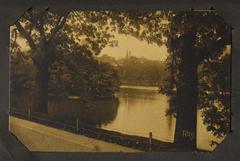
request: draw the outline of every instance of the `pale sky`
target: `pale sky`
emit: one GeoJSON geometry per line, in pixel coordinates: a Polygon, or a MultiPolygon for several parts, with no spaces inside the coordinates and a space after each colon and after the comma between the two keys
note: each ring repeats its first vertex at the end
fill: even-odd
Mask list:
{"type": "MultiPolygon", "coordinates": [[[[117,41],[118,39],[118,46],[116,47],[112,47],[108,46],[103,49],[100,53],[99,56],[101,56],[104,54],[108,55],[117,59],[124,58],[126,55],[127,50],[131,52],[131,56],[140,57],[144,57],[151,60],[157,60],[164,61],[168,55],[167,49],[165,45],[159,46],[155,44],[149,44],[145,41],[141,41],[134,37],[121,34],[116,34],[115,37],[117,41]]],[[[17,41],[24,51],[25,50],[29,50],[29,48],[27,44],[25,39],[19,38],[17,41]]]]}
{"type": "MultiPolygon", "coordinates": [[[[98,56],[102,56],[104,54],[108,55],[117,59],[123,58],[126,56],[127,50],[131,52],[131,56],[139,57],[144,57],[151,60],[158,60],[163,61],[167,58],[168,54],[167,49],[165,45],[159,46],[155,44],[149,44],[145,41],[138,40],[138,39],[132,36],[130,36],[122,34],[115,33],[115,39],[118,40],[118,46],[116,47],[107,46],[102,50],[98,56]]],[[[23,51],[28,50],[29,50],[29,48],[25,39],[18,37],[17,41],[22,48],[23,51]]]]}
{"type": "Polygon", "coordinates": [[[155,44],[149,44],[145,41],[141,41],[137,39],[134,37],[121,34],[116,34],[115,37],[117,41],[118,39],[118,46],[116,47],[112,47],[108,46],[103,49],[100,53],[99,56],[101,56],[104,54],[108,55],[117,59],[122,58],[124,58],[126,55],[127,50],[131,51],[131,55],[133,56],[140,57],[144,57],[151,60],[159,60],[164,61],[168,55],[167,49],[165,45],[159,46],[155,44]]]}

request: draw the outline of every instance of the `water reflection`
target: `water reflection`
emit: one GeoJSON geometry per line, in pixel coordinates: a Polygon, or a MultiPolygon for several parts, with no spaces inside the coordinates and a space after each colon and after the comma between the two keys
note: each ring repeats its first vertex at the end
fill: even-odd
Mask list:
{"type": "MultiPolygon", "coordinates": [[[[48,112],[49,117],[53,118],[61,122],[75,124],[78,117],[80,124],[89,125],[119,132],[127,134],[148,137],[150,131],[153,133],[153,138],[168,142],[174,142],[174,136],[176,120],[173,116],[166,116],[166,110],[169,108],[168,97],[159,93],[157,87],[149,87],[123,86],[117,94],[116,92],[116,98],[97,100],[86,103],[84,103],[79,100],[71,100],[67,99],[61,100],[57,100],[49,99],[48,112]]],[[[211,141],[221,142],[224,138],[215,138],[211,133],[207,131],[205,126],[204,126],[200,111],[198,111],[197,130],[197,146],[199,149],[212,150],[215,148],[210,145],[211,141]]],[[[32,106],[33,102],[28,100],[34,100],[24,97],[13,97],[12,101],[15,108],[22,108],[24,103],[25,107],[32,106]]]]}
{"type": "Polygon", "coordinates": [[[157,87],[153,87],[123,86],[117,94],[116,92],[116,98],[112,99],[95,100],[87,103],[83,103],[79,100],[53,100],[49,101],[48,111],[50,116],[55,119],[59,121],[72,124],[75,123],[78,117],[80,124],[95,126],[128,134],[133,135],[148,137],[150,131],[152,132],[154,138],[167,142],[173,142],[174,137],[175,125],[175,118],[171,116],[166,116],[165,113],[169,106],[168,101],[168,97],[159,93],[157,87]]]}
{"type": "MultiPolygon", "coordinates": [[[[169,108],[168,97],[159,93],[157,87],[149,87],[151,88],[143,87],[144,88],[131,86],[128,87],[124,86],[117,94],[119,101],[118,113],[114,121],[108,124],[101,126],[104,130],[105,129],[113,130],[128,134],[141,136],[148,137],[149,132],[153,132],[153,138],[168,142],[174,142],[174,136],[176,120],[173,116],[166,116],[166,110],[169,108]]],[[[198,112],[197,135],[197,148],[207,150],[212,150],[216,147],[210,146],[212,140],[220,142],[222,141],[222,139],[216,138],[209,132],[206,129],[204,125],[199,110],[198,112]]]]}
{"type": "Polygon", "coordinates": [[[130,88],[121,88],[120,92],[117,93],[117,97],[119,98],[119,102],[118,114],[116,118],[112,123],[103,126],[101,128],[114,130],[129,134],[143,136],[148,137],[150,131],[153,133],[153,137],[167,142],[171,142],[173,141],[175,126],[175,119],[170,116],[165,116],[165,112],[169,106],[168,101],[168,97],[164,95],[158,93],[158,88],[152,88],[146,89],[146,87],[141,89],[140,87],[134,88],[131,85],[130,88]]]}
{"type": "Polygon", "coordinates": [[[78,119],[80,124],[95,126],[101,126],[101,125],[110,123],[116,118],[119,105],[119,101],[118,98],[114,98],[106,100],[104,99],[92,101],[87,103],[83,103],[79,100],[51,100],[49,103],[48,109],[49,115],[53,118],[57,119],[59,121],[67,123],[71,123],[71,124],[76,122],[76,119],[78,119]]]}

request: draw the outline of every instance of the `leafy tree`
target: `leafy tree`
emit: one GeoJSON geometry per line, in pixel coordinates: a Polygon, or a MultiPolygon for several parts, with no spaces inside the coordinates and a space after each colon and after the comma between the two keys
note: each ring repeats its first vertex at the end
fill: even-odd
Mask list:
{"type": "Polygon", "coordinates": [[[84,55],[76,49],[73,53],[58,59],[54,64],[51,71],[50,75],[50,85],[49,87],[52,94],[60,96],[76,95],[81,97],[82,100],[86,100],[90,99],[99,98],[112,97],[114,93],[118,90],[119,87],[117,71],[110,65],[105,63],[101,63],[96,60],[90,55],[84,55]]]}
{"type": "Polygon", "coordinates": [[[16,30],[13,30],[11,35],[10,42],[11,56],[10,54],[11,62],[11,94],[21,94],[24,92],[28,92],[33,89],[35,85],[34,82],[34,70],[28,70],[30,65],[32,69],[32,64],[29,64],[29,57],[24,55],[24,54],[21,50],[19,45],[17,42],[17,35],[18,37],[16,30]]]}
{"type": "Polygon", "coordinates": [[[121,59],[118,62],[117,68],[119,72],[119,76],[123,84],[143,85],[147,85],[158,86],[161,82],[166,76],[166,72],[164,70],[164,65],[162,62],[158,61],[149,60],[145,58],[139,58],[132,56],[121,59]]]}
{"type": "Polygon", "coordinates": [[[200,65],[201,69],[199,73],[199,95],[201,96],[199,100],[199,106],[202,111],[203,119],[205,125],[207,125],[207,130],[212,132],[215,136],[219,137],[223,137],[229,132],[230,128],[230,95],[231,91],[230,84],[230,60],[231,58],[229,48],[226,48],[217,59],[207,59],[200,65]]]}
{"type": "Polygon", "coordinates": [[[97,98],[106,98],[113,97],[113,94],[117,91],[119,90],[119,84],[120,86],[117,70],[113,68],[110,64],[104,63],[100,63],[94,73],[90,79],[91,85],[90,84],[91,90],[91,95],[95,96],[97,98]]]}
{"type": "MultiPolygon", "coordinates": [[[[185,145],[187,148],[196,149],[196,126],[197,106],[202,106],[199,99],[206,100],[207,103],[213,101],[207,97],[210,95],[199,95],[205,92],[199,91],[199,68],[202,63],[208,59],[218,60],[225,47],[230,44],[230,39],[231,29],[217,13],[209,11],[205,12],[196,12],[192,11],[186,12],[167,12],[153,11],[139,12],[129,11],[131,12],[119,13],[115,14],[114,12],[109,15],[113,17],[113,23],[117,24],[117,29],[121,33],[130,34],[142,40],[146,40],[150,43],[155,43],[159,45],[165,44],[168,48],[169,56],[167,59],[167,70],[171,73],[168,77],[161,90],[164,93],[171,96],[170,103],[171,109],[167,113],[171,113],[175,112],[177,120],[176,122],[175,141],[178,145],[185,145]]],[[[208,130],[216,132],[219,131],[219,127],[224,127],[220,124],[226,123],[228,117],[224,116],[223,112],[218,113],[214,107],[213,110],[208,110],[204,111],[205,122],[208,126],[208,130]],[[226,121],[218,121],[223,119],[226,121]]],[[[224,105],[224,111],[228,111],[229,105],[227,105],[226,101],[222,101],[224,105]]],[[[223,84],[227,81],[219,81],[215,83],[223,84]]],[[[226,91],[228,86],[224,85],[226,91]]],[[[206,103],[203,106],[206,110],[206,103]]],[[[214,106],[207,106],[209,109],[214,106]]],[[[220,73],[218,77],[223,77],[220,73]]],[[[224,100],[229,97],[224,96],[224,100]]],[[[205,82],[205,84],[212,83],[210,82],[205,82]]]]}
{"type": "MultiPolygon", "coordinates": [[[[208,126],[208,130],[217,133],[216,129],[210,128],[215,125],[206,120],[218,120],[223,117],[215,115],[210,116],[209,111],[217,109],[212,106],[206,106],[203,102],[212,104],[211,96],[205,93],[211,92],[218,93],[216,89],[207,90],[201,86],[199,86],[199,75],[205,75],[202,77],[209,77],[206,72],[204,74],[200,66],[201,64],[206,65],[204,62],[208,60],[219,60],[225,47],[230,44],[230,36],[231,32],[230,28],[216,12],[186,12],[184,13],[179,13],[173,14],[169,25],[170,27],[167,44],[171,58],[169,70],[173,73],[168,79],[171,84],[167,84],[165,87],[165,93],[173,97],[171,104],[175,107],[177,120],[176,125],[175,138],[175,142],[179,143],[179,145],[189,145],[189,147],[194,149],[196,146],[196,119],[197,106],[204,107],[204,118],[205,122],[208,126]]],[[[227,86],[227,81],[212,82],[209,80],[205,80],[203,84],[207,85],[217,83],[227,86]]],[[[216,74],[218,78],[228,77],[231,75],[221,75],[221,71],[218,70],[216,74]]],[[[229,111],[229,104],[224,104],[226,105],[221,107],[226,111],[229,111]]],[[[224,126],[229,126],[225,121],[229,121],[225,115],[224,126]]],[[[216,96],[218,101],[221,97],[216,96]]],[[[212,72],[216,72],[211,67],[212,72]]],[[[223,99],[228,99],[225,95],[223,99]]],[[[219,121],[217,126],[221,126],[219,121]]],[[[211,65],[214,66],[218,64],[211,65]]]]}
{"type": "Polygon", "coordinates": [[[109,29],[104,26],[108,23],[106,16],[101,16],[99,12],[92,11],[76,12],[70,12],[66,11],[60,12],[56,11],[52,12],[42,11],[36,11],[30,10],[23,15],[15,24],[17,31],[22,38],[26,40],[28,45],[30,49],[30,57],[37,71],[36,76],[36,87],[35,106],[35,110],[39,112],[47,113],[48,92],[49,80],[49,70],[53,64],[56,58],[56,53],[68,53],[77,46],[79,47],[82,53],[89,54],[98,54],[105,45],[107,45],[112,37],[107,31],[109,29]],[[100,15],[102,19],[98,19],[100,15]]]}

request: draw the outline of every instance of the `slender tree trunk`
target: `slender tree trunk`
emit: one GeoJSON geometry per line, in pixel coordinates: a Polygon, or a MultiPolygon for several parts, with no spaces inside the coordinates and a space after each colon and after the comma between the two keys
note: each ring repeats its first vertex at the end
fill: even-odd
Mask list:
{"type": "Polygon", "coordinates": [[[175,139],[175,143],[180,146],[190,150],[196,150],[196,134],[197,112],[198,90],[198,75],[197,71],[198,65],[198,61],[194,50],[195,38],[195,32],[191,30],[184,35],[184,41],[182,53],[181,57],[182,59],[179,69],[180,74],[180,78],[179,82],[177,86],[177,115],[176,122],[175,139]]]}

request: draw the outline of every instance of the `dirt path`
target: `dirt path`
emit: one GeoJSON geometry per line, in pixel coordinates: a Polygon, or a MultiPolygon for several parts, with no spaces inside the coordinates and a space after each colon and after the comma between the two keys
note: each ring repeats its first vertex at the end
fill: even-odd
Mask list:
{"type": "Polygon", "coordinates": [[[10,130],[30,151],[34,151],[57,152],[141,152],[138,150],[134,149],[114,144],[80,135],[78,135],[68,132],[54,128],[43,125],[33,122],[25,120],[10,116],[10,130]]]}

